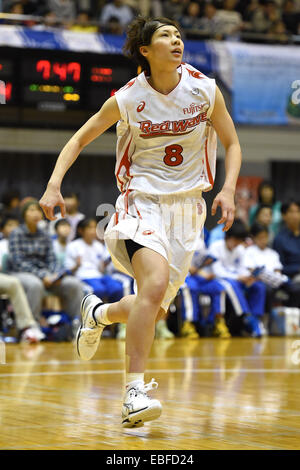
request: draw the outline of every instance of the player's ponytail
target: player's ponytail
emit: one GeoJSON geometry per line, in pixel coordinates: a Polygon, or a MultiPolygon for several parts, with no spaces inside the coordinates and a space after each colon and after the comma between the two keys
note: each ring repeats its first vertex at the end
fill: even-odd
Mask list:
{"type": "Polygon", "coordinates": [[[131,59],[135,61],[137,65],[141,66],[142,71],[145,71],[146,75],[150,75],[150,68],[149,64],[147,60],[140,52],[140,47],[150,45],[152,37],[157,28],[163,24],[168,25],[175,26],[179,31],[179,27],[176,21],[166,18],[161,17],[151,18],[146,18],[141,16],[137,16],[129,25],[127,31],[127,38],[123,48],[124,54],[131,59]]]}

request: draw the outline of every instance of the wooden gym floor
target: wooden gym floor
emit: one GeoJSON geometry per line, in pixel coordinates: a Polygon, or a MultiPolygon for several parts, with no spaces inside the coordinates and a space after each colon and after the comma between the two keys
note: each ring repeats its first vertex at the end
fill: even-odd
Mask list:
{"type": "Polygon", "coordinates": [[[120,424],[120,412],[123,389],[124,343],[113,339],[103,339],[95,359],[87,363],[79,360],[71,343],[44,343],[36,346],[22,345],[6,345],[6,365],[0,365],[0,449],[81,449],[136,450],[260,449],[300,449],[300,354],[296,350],[300,345],[295,338],[265,338],[261,340],[246,338],[234,338],[230,340],[204,338],[197,340],[177,339],[164,341],[156,340],[153,346],[146,376],[146,383],[153,377],[159,382],[159,388],[152,393],[163,402],[163,413],[159,419],[136,429],[123,430],[120,424]]]}

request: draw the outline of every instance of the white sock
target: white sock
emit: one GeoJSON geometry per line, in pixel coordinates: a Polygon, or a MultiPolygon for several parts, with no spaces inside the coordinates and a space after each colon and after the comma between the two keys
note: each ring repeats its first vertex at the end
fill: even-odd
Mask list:
{"type": "Polygon", "coordinates": [[[97,322],[101,323],[105,325],[111,325],[113,322],[110,321],[107,316],[107,312],[108,308],[111,304],[104,304],[97,308],[94,314],[97,321],[97,322]]]}
{"type": "Polygon", "coordinates": [[[126,373],[126,389],[128,389],[128,388],[136,385],[141,382],[144,383],[144,373],[126,373]]]}

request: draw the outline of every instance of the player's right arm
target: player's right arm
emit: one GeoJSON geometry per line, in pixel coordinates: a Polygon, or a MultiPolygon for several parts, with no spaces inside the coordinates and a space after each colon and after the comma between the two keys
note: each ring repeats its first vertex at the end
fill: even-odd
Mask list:
{"type": "Polygon", "coordinates": [[[56,220],[54,213],[54,207],[59,206],[61,210],[62,217],[65,217],[65,204],[60,190],[63,178],[68,170],[76,160],[83,148],[102,134],[119,120],[121,119],[119,108],[115,97],[113,96],[106,101],[98,112],[91,117],[71,138],[64,147],[60,153],[44,194],[39,202],[43,210],[46,217],[50,220],[56,220]]]}

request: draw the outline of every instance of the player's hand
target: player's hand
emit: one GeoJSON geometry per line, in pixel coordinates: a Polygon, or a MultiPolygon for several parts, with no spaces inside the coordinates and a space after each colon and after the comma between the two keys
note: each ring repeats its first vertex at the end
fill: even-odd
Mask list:
{"type": "Polygon", "coordinates": [[[64,200],[59,189],[48,185],[46,190],[39,202],[40,206],[44,213],[46,218],[52,221],[58,218],[54,216],[54,208],[59,205],[63,219],[66,215],[65,205],[64,200]]]}
{"type": "Polygon", "coordinates": [[[211,213],[213,217],[216,213],[218,206],[220,206],[222,212],[221,217],[216,224],[225,224],[223,228],[224,232],[228,231],[232,225],[234,220],[235,210],[234,195],[234,191],[223,188],[217,195],[214,200],[212,206],[211,213]]]}

